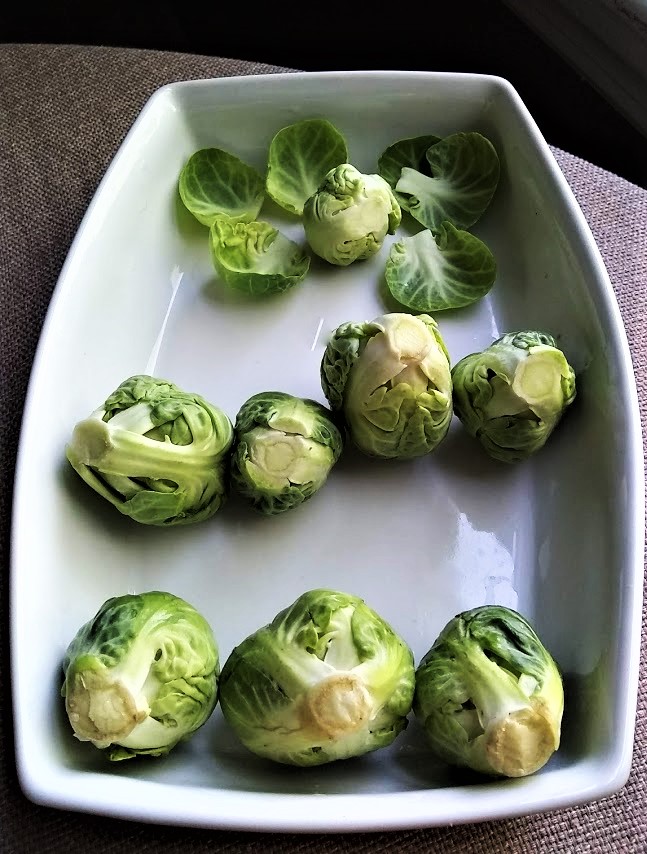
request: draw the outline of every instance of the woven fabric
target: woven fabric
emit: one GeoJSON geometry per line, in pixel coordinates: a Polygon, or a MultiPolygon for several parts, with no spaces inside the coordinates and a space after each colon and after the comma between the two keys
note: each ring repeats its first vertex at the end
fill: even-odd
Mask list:
{"type": "MultiPolygon", "coordinates": [[[[0,850],[8,852],[179,852],[310,852],[429,852],[487,854],[495,851],[564,854],[571,852],[644,852],[647,848],[647,675],[641,674],[634,763],[629,783],[620,794],[600,802],[555,813],[463,827],[337,836],[260,835],[141,825],[38,807],[28,802],[19,791],[14,764],[9,695],[8,606],[8,548],[11,493],[21,414],[32,360],[44,316],[61,266],[87,205],[118,146],[142,106],[157,87],[173,80],[275,72],[283,69],[242,61],[148,51],[93,47],[0,45],[0,430],[0,465],[3,487],[0,491],[1,549],[0,600],[3,614],[0,629],[0,850]]],[[[647,422],[647,192],[570,154],[555,149],[555,155],[586,216],[602,254],[617,295],[630,342],[638,384],[643,425],[647,422]]]]}

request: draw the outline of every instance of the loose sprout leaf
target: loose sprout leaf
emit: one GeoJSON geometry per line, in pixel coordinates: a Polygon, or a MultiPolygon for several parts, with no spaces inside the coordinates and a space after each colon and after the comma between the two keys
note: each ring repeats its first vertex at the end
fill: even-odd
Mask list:
{"type": "Polygon", "coordinates": [[[239,291],[258,296],[285,291],[303,280],[309,269],[310,257],[295,243],[286,237],[273,226],[265,222],[240,223],[227,217],[218,217],[210,229],[210,242],[212,258],[215,268],[227,285],[239,291]]]}
{"type": "Polygon", "coordinates": [[[349,159],[346,142],[342,134],[327,120],[314,118],[299,121],[280,130],[274,137],[269,147],[266,187],[267,194],[279,205],[290,212],[302,215],[305,201],[315,193],[329,171],[349,159]]]}
{"type": "Polygon", "coordinates": [[[468,232],[457,229],[446,221],[440,226],[436,237],[427,229],[411,237],[406,237],[392,246],[385,271],[387,285],[394,298],[402,305],[417,311],[426,313],[466,306],[485,296],[493,285],[496,275],[496,265],[493,255],[483,242],[468,232]]]}
{"type": "Polygon", "coordinates": [[[265,197],[265,190],[262,176],[252,167],[228,152],[217,148],[205,148],[194,153],[189,159],[182,170],[179,180],[179,193],[186,208],[204,225],[211,226],[217,217],[224,214],[238,221],[249,222],[255,219],[260,211],[265,197]]]}
{"type": "Polygon", "coordinates": [[[416,137],[401,139],[389,146],[380,156],[378,160],[378,173],[394,190],[400,178],[402,169],[408,167],[430,176],[431,172],[429,164],[426,158],[426,153],[429,148],[440,141],[441,137],[433,135],[424,135],[416,137]]]}
{"type": "Polygon", "coordinates": [[[457,228],[466,229],[472,226],[482,215],[489,205],[498,184],[500,169],[499,159],[496,150],[490,141],[478,132],[451,134],[429,148],[426,155],[431,171],[431,177],[409,167],[404,167],[395,188],[397,194],[405,197],[402,203],[415,219],[435,233],[444,220],[449,221],[457,228]]]}

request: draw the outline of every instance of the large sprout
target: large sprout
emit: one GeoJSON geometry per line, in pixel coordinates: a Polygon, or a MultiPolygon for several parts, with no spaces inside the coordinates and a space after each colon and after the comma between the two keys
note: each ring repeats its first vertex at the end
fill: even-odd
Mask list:
{"type": "Polygon", "coordinates": [[[226,497],[226,469],[233,440],[233,426],[226,415],[199,395],[186,393],[172,383],[146,375],[132,377],[122,383],[96,411],[76,425],[66,451],[69,462],[87,484],[124,514],[141,523],[155,525],[171,525],[197,522],[209,518],[220,508],[226,497]]]}
{"type": "Polygon", "coordinates": [[[385,458],[412,458],[432,452],[447,433],[452,417],[452,387],[448,354],[436,322],[429,316],[394,313],[379,317],[369,323],[346,323],[337,328],[326,348],[321,367],[322,388],[333,410],[342,412],[354,443],[367,455],[385,458]]]}
{"type": "Polygon", "coordinates": [[[415,674],[411,650],[387,623],[358,597],[336,591],[321,589],[307,592],[275,617],[272,623],[256,631],[235,648],[223,666],[220,699],[223,714],[245,746],[258,755],[281,763],[304,766],[317,765],[366,753],[389,745],[406,726],[413,695],[415,674]]]}
{"type": "Polygon", "coordinates": [[[67,649],[63,665],[64,677],[62,692],[69,721],[76,737],[105,751],[112,761],[131,758],[137,755],[163,756],[180,742],[190,737],[210,716],[216,704],[219,668],[218,649],[212,630],[204,618],[187,602],[169,593],[153,591],[140,594],[129,594],[107,600],[92,619],[81,627],[67,649]]]}
{"type": "Polygon", "coordinates": [[[483,351],[466,356],[453,367],[452,374],[455,412],[469,433],[479,440],[489,455],[498,460],[512,462],[524,459],[541,449],[576,396],[575,373],[550,334],[534,331],[505,334],[483,351]]]}
{"type": "Polygon", "coordinates": [[[501,606],[484,606],[458,615],[447,624],[417,669],[414,713],[422,724],[433,751],[443,760],[487,774],[512,777],[529,775],[541,768],[559,747],[564,698],[561,677],[554,661],[528,622],[517,612],[501,606]]]}

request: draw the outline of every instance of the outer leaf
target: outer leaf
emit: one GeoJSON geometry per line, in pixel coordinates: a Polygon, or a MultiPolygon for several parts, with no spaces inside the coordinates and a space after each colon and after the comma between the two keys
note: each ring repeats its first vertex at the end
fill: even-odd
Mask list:
{"type": "Polygon", "coordinates": [[[433,135],[424,135],[419,137],[401,139],[389,146],[380,156],[378,160],[378,173],[394,190],[400,178],[402,169],[406,167],[417,170],[423,174],[431,175],[431,170],[426,155],[428,148],[440,141],[441,137],[433,135]]]}
{"type": "Polygon", "coordinates": [[[273,139],[269,149],[266,182],[267,193],[275,202],[288,211],[301,215],[306,200],[314,194],[329,171],[349,159],[345,138],[331,123],[323,119],[313,118],[299,121],[280,130],[273,139]]]}
{"type": "Polygon", "coordinates": [[[498,184],[500,168],[498,155],[492,143],[478,132],[451,134],[429,148],[426,156],[431,169],[432,177],[427,176],[416,170],[404,167],[395,189],[408,200],[402,204],[416,219],[433,232],[437,231],[443,221],[448,220],[457,228],[466,229],[472,226],[481,216],[489,205],[498,184]]]}
{"type": "Polygon", "coordinates": [[[286,291],[304,279],[310,266],[310,257],[296,244],[267,222],[240,223],[226,217],[217,217],[210,231],[210,243],[212,259],[217,272],[229,286],[239,291],[258,296],[286,291]]]}
{"type": "Polygon", "coordinates": [[[428,230],[424,230],[413,236],[402,240],[392,245],[385,272],[387,285],[394,298],[401,304],[418,312],[433,312],[466,306],[480,299],[490,291],[496,277],[496,262],[488,247],[476,237],[468,232],[456,229],[450,222],[441,223],[436,237],[428,230]]]}
{"type": "Polygon", "coordinates": [[[216,148],[207,148],[195,152],[189,159],[182,170],[179,180],[179,192],[185,206],[203,225],[211,226],[218,215],[226,215],[237,221],[249,222],[255,219],[260,211],[265,197],[264,179],[255,169],[227,151],[216,148]]]}

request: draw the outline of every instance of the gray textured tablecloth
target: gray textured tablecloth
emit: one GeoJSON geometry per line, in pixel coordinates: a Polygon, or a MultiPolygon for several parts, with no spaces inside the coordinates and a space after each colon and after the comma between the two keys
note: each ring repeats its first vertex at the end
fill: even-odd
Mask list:
{"type": "MultiPolygon", "coordinates": [[[[143,825],[38,807],[25,800],[18,787],[14,765],[10,700],[8,634],[8,558],[12,484],[21,415],[32,359],[50,297],[73,236],[104,172],[138,112],[156,88],[174,80],[272,72],[282,69],[247,62],[149,51],[80,47],[0,45],[0,480],[1,555],[0,594],[2,621],[0,628],[0,852],[182,852],[310,851],[325,854],[335,851],[398,852],[547,852],[647,852],[647,683],[644,636],[634,760],[630,781],[620,794],[600,802],[555,813],[484,824],[418,831],[319,837],[218,832],[143,825]]],[[[647,192],[570,154],[555,149],[555,155],[582,208],[604,257],[621,309],[630,342],[638,384],[644,435],[647,405],[647,192]]]]}

